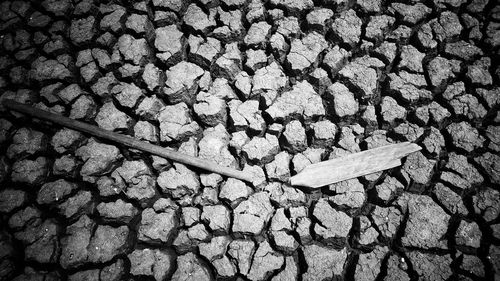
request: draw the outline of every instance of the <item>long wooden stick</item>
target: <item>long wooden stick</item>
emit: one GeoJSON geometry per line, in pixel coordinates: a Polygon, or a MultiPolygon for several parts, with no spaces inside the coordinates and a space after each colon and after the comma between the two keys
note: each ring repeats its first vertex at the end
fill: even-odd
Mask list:
{"type": "Polygon", "coordinates": [[[221,166],[213,162],[187,155],[155,145],[146,142],[140,141],[132,137],[105,130],[96,126],[75,120],[43,110],[32,107],[12,100],[7,99],[2,102],[6,107],[25,114],[41,119],[47,120],[60,125],[79,131],[87,133],[96,137],[109,140],[133,148],[148,152],[181,163],[200,168],[209,171],[224,175],[252,183],[253,176],[246,172],[227,167],[221,166]]]}

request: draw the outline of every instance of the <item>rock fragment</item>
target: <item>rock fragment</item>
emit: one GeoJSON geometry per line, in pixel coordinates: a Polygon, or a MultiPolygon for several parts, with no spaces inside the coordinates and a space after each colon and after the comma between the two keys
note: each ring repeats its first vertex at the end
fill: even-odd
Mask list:
{"type": "Polygon", "coordinates": [[[323,35],[316,32],[311,32],[305,36],[302,40],[296,39],[291,40],[291,48],[289,53],[286,58],[287,62],[290,66],[292,71],[301,72],[308,68],[312,65],[317,65],[318,59],[318,55],[328,47],[328,45],[323,35]]]}
{"type": "Polygon", "coordinates": [[[420,184],[424,184],[428,183],[431,178],[432,174],[436,161],[427,159],[421,152],[411,153],[407,158],[403,166],[404,173],[408,175],[414,182],[420,184]]]}
{"type": "Polygon", "coordinates": [[[377,227],[382,235],[390,239],[394,238],[402,220],[403,220],[403,214],[395,207],[389,207],[385,208],[376,206],[372,213],[372,218],[374,223],[377,227]]]}
{"type": "Polygon", "coordinates": [[[130,232],[127,226],[121,226],[116,228],[111,226],[105,225],[99,225],[96,230],[89,244],[88,258],[90,262],[98,263],[103,263],[109,261],[115,257],[116,255],[123,254],[128,250],[129,244],[129,238],[130,232]]]}
{"type": "Polygon", "coordinates": [[[407,209],[409,217],[406,226],[404,235],[401,239],[403,245],[428,249],[436,248],[445,249],[447,248],[447,244],[445,240],[443,240],[447,230],[448,223],[450,216],[443,211],[440,206],[435,203],[430,197],[423,195],[411,195],[407,194],[404,198],[400,197],[402,203],[407,209]]]}
{"type": "Polygon", "coordinates": [[[358,263],[355,270],[354,277],[357,280],[372,280],[376,279],[379,274],[381,270],[382,262],[389,250],[386,246],[377,246],[372,252],[359,254],[359,258],[358,263]]]}
{"type": "Polygon", "coordinates": [[[237,100],[233,100],[229,102],[230,113],[230,119],[234,128],[238,130],[242,130],[250,129],[259,133],[263,131],[265,127],[265,122],[263,118],[259,109],[259,102],[255,100],[248,100],[242,103],[241,101],[237,100]]]}
{"type": "Polygon", "coordinates": [[[124,130],[128,128],[128,124],[131,122],[131,118],[126,114],[116,108],[112,102],[107,102],[100,108],[95,120],[98,125],[103,129],[112,131],[115,130],[124,130]]]}
{"type": "Polygon", "coordinates": [[[169,251],[163,250],[146,248],[141,250],[137,249],[128,255],[128,258],[130,261],[131,266],[130,273],[135,276],[151,276],[155,278],[155,280],[163,280],[172,273],[174,265],[175,255],[169,251]]]}
{"type": "Polygon", "coordinates": [[[489,152],[487,152],[480,156],[475,158],[475,161],[479,163],[489,176],[491,182],[496,184],[500,183],[500,156],[493,154],[489,152]]]}
{"type": "Polygon", "coordinates": [[[38,184],[43,182],[47,176],[49,163],[47,158],[43,157],[39,157],[34,160],[25,159],[16,161],[12,166],[11,179],[13,182],[24,183],[32,185],[38,184]]]}
{"type": "Polygon", "coordinates": [[[215,11],[213,10],[210,11],[210,15],[207,15],[197,4],[192,3],[188,7],[183,17],[184,23],[189,26],[195,30],[200,32],[205,33],[210,29],[216,25],[215,19],[215,11]]]}
{"type": "Polygon", "coordinates": [[[443,280],[447,280],[452,274],[450,267],[452,260],[449,255],[437,255],[418,252],[414,251],[415,252],[409,252],[407,255],[413,265],[414,270],[415,270],[420,278],[428,280],[434,280],[438,281],[443,280]]]}
{"type": "Polygon", "coordinates": [[[178,221],[176,209],[168,208],[162,211],[156,211],[152,208],[148,208],[143,211],[141,215],[141,219],[138,230],[138,240],[147,243],[153,244],[162,243],[166,243],[170,241],[173,237],[174,232],[178,225],[178,221]]]}
{"type": "Polygon", "coordinates": [[[134,218],[138,211],[131,203],[126,202],[121,199],[116,200],[118,201],[106,203],[102,202],[97,205],[97,210],[102,217],[103,217],[104,221],[115,222],[128,223],[134,218]]]}
{"type": "Polygon", "coordinates": [[[331,26],[334,33],[340,38],[342,42],[352,47],[358,43],[360,39],[361,33],[361,29],[362,21],[356,14],[354,10],[351,9],[341,13],[340,16],[335,19],[331,26]]]}
{"type": "Polygon", "coordinates": [[[336,82],[327,88],[327,93],[332,100],[333,106],[334,111],[337,116],[342,117],[351,116],[357,113],[359,109],[359,105],[352,92],[344,85],[338,82],[336,82]]]}
{"type": "Polygon", "coordinates": [[[312,244],[305,246],[303,250],[305,259],[308,266],[308,270],[302,276],[304,280],[322,280],[335,277],[341,275],[344,267],[347,256],[347,252],[344,248],[340,251],[312,244]]]}
{"type": "Polygon", "coordinates": [[[184,102],[188,104],[193,104],[194,102],[195,94],[198,88],[198,81],[204,73],[203,69],[192,63],[183,61],[171,67],[166,72],[166,77],[165,88],[163,88],[163,92],[171,103],[175,103],[184,102]]]}
{"type": "Polygon", "coordinates": [[[482,235],[482,233],[477,223],[473,222],[469,222],[462,220],[456,231],[455,238],[456,243],[458,246],[462,246],[475,248],[479,248],[482,235]]]}
{"type": "Polygon", "coordinates": [[[253,194],[246,200],[240,203],[234,210],[234,220],[232,228],[233,232],[237,232],[256,235],[262,232],[263,228],[270,219],[274,210],[270,203],[269,199],[269,195],[265,192],[259,192],[253,194]]]}
{"type": "Polygon", "coordinates": [[[460,195],[455,192],[451,189],[441,183],[437,183],[433,191],[439,202],[444,206],[446,210],[453,214],[467,215],[468,211],[460,195]]]}
{"type": "Polygon", "coordinates": [[[471,126],[468,122],[463,121],[459,123],[452,123],[446,127],[446,131],[451,135],[453,143],[456,147],[463,149],[468,152],[470,152],[477,148],[482,147],[485,139],[479,133],[475,128],[471,126]]]}
{"type": "Polygon", "coordinates": [[[176,104],[163,107],[159,112],[158,116],[158,120],[160,124],[160,140],[165,141],[169,141],[176,140],[181,141],[186,139],[197,134],[201,130],[198,124],[192,118],[189,112],[188,106],[184,102],[176,104]]]}
{"type": "Polygon", "coordinates": [[[293,120],[285,126],[285,130],[283,133],[284,138],[286,142],[286,147],[291,153],[295,153],[304,151],[307,147],[307,142],[305,130],[300,122],[301,121],[293,120]]]}
{"type": "Polygon", "coordinates": [[[20,207],[26,203],[27,199],[27,194],[25,191],[14,189],[8,188],[0,191],[0,212],[4,213],[8,213],[19,207],[20,207]]]}
{"type": "Polygon", "coordinates": [[[496,190],[495,190],[488,187],[482,190],[481,190],[472,198],[474,210],[477,214],[481,215],[487,222],[495,220],[498,216],[500,212],[500,193],[496,190]]]}
{"type": "Polygon", "coordinates": [[[199,257],[192,253],[188,253],[177,257],[177,262],[178,266],[172,277],[172,280],[193,280],[191,281],[200,280],[214,280],[209,270],[203,262],[199,257]]]}
{"type": "Polygon", "coordinates": [[[273,160],[275,155],[279,152],[279,146],[278,139],[274,135],[266,134],[265,137],[254,137],[248,142],[243,146],[242,151],[250,161],[263,164],[267,164],[273,160]]]}
{"type": "Polygon", "coordinates": [[[155,29],[155,37],[154,46],[159,53],[156,54],[156,57],[163,61],[168,65],[172,65],[181,61],[182,56],[185,50],[185,39],[182,32],[177,29],[176,25],[167,25],[169,26],[162,27],[155,29]]]}
{"type": "Polygon", "coordinates": [[[129,61],[135,65],[138,65],[145,61],[150,55],[151,51],[149,48],[147,41],[143,38],[139,39],[136,39],[132,36],[128,34],[123,34],[118,40],[116,44],[118,49],[122,55],[125,61],[129,61]]]}
{"type": "Polygon", "coordinates": [[[211,230],[215,233],[226,233],[229,231],[230,223],[230,211],[223,205],[214,205],[212,206],[204,206],[203,211],[201,215],[201,219],[208,222],[211,230]]]}
{"type": "Polygon", "coordinates": [[[320,223],[316,224],[314,228],[316,234],[326,240],[331,240],[335,238],[346,238],[352,226],[353,221],[348,215],[341,211],[338,211],[334,209],[329,205],[328,201],[320,199],[316,204],[314,208],[313,214],[315,218],[319,220],[320,223]]]}
{"type": "Polygon", "coordinates": [[[250,280],[264,280],[268,278],[272,273],[274,271],[278,269],[283,265],[284,261],[283,255],[273,250],[267,241],[267,239],[259,244],[257,250],[253,256],[253,260],[252,265],[249,272],[247,276],[250,280]]]}
{"type": "Polygon", "coordinates": [[[348,180],[329,185],[329,190],[335,192],[336,195],[330,196],[329,200],[335,204],[339,206],[345,206],[351,208],[359,208],[363,205],[366,198],[364,189],[362,184],[356,178],[348,180]]]}
{"type": "Polygon", "coordinates": [[[232,241],[229,245],[228,253],[231,257],[237,261],[238,268],[240,273],[244,275],[247,275],[249,271],[252,264],[252,259],[255,252],[255,247],[256,249],[255,243],[251,240],[246,240],[238,239],[232,241]]]}

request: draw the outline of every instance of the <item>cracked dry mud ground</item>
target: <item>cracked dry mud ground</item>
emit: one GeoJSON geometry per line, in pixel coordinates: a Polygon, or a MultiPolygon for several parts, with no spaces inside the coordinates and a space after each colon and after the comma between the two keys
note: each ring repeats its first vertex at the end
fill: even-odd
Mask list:
{"type": "Polygon", "coordinates": [[[391,280],[500,280],[500,86],[500,7],[495,0],[357,1],[327,0],[154,0],[132,1],[63,0],[19,1],[0,2],[0,100],[12,99],[225,165],[249,171],[256,176],[252,184],[195,169],[94,138],[0,108],[0,280],[391,280]],[[405,158],[401,167],[309,191],[287,185],[286,180],[309,164],[402,140],[415,142],[424,149],[405,158]]]}

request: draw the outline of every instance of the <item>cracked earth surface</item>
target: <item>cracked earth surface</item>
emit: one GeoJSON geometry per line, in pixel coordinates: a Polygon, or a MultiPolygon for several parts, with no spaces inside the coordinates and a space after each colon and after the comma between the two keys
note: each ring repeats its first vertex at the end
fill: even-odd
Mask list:
{"type": "Polygon", "coordinates": [[[494,0],[436,0],[391,2],[379,0],[143,0],[135,1],[57,0],[29,1],[17,0],[0,2],[0,100],[12,99],[227,166],[242,169],[254,175],[252,184],[212,174],[17,114],[0,107],[0,280],[448,280],[500,280],[500,46],[500,5],[494,0]],[[413,141],[423,149],[405,158],[401,167],[311,190],[289,186],[286,180],[310,164],[391,143],[413,141]]]}

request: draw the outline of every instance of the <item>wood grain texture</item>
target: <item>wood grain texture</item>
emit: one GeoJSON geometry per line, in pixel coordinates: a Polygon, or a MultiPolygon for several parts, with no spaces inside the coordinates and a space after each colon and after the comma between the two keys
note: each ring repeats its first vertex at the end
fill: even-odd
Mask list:
{"type": "Polygon", "coordinates": [[[405,142],[376,148],[314,164],[308,166],[298,174],[290,178],[290,182],[292,185],[316,188],[349,179],[396,167],[402,164],[400,159],[414,152],[418,151],[422,148],[416,144],[405,142]]]}

